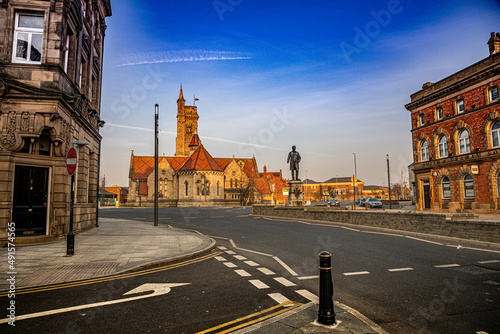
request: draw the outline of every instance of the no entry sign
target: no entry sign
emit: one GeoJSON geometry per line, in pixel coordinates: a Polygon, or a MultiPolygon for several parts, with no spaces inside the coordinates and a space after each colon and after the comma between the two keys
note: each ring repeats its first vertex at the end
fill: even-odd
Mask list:
{"type": "Polygon", "coordinates": [[[68,151],[66,158],[66,166],[68,173],[70,176],[73,175],[76,169],[77,163],[77,153],[75,149],[76,148],[71,147],[68,151]]]}

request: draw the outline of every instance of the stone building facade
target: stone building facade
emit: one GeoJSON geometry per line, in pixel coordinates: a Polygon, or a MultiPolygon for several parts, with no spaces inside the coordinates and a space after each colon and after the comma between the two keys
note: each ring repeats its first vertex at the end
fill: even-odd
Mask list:
{"type": "Polygon", "coordinates": [[[0,226],[2,241],[5,241],[8,222],[15,222],[17,243],[45,240],[65,235],[69,227],[70,180],[65,167],[65,157],[68,150],[77,140],[78,167],[75,173],[76,185],[74,219],[76,231],[92,226],[96,223],[100,137],[99,128],[103,123],[100,118],[100,109],[104,37],[106,28],[105,19],[112,15],[110,0],[29,1],[25,0],[1,1],[0,8],[0,20],[2,28],[0,32],[0,174],[0,226]]]}
{"type": "MultiPolygon", "coordinates": [[[[159,206],[220,206],[227,205],[236,206],[257,203],[273,204],[273,184],[277,182],[275,176],[271,177],[268,173],[259,173],[255,157],[251,158],[213,158],[203,145],[198,135],[198,115],[196,106],[186,106],[181,87],[177,104],[177,124],[176,151],[174,157],[159,156],[158,167],[158,190],[159,206]]],[[[129,174],[129,205],[152,206],[154,201],[154,156],[135,156],[132,150],[129,174]]]]}
{"type": "Polygon", "coordinates": [[[490,55],[486,58],[454,74],[435,83],[425,83],[421,90],[411,95],[411,102],[405,106],[411,113],[415,184],[414,192],[417,210],[424,210],[450,212],[497,212],[499,208],[500,158],[500,103],[499,99],[500,71],[500,33],[492,33],[488,43],[490,55]]]}

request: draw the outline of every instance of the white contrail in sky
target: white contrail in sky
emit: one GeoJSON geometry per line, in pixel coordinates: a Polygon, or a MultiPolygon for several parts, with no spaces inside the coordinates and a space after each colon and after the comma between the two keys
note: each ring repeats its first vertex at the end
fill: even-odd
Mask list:
{"type": "Polygon", "coordinates": [[[129,66],[146,64],[163,63],[198,61],[229,60],[240,60],[251,59],[250,56],[238,52],[224,51],[194,50],[182,50],[178,51],[147,52],[135,54],[123,57],[122,62],[119,66],[129,66]]]}

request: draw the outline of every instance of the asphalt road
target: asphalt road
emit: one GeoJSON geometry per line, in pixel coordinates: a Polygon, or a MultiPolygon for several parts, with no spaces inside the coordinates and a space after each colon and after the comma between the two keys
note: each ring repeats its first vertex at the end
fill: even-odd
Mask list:
{"type": "MultiPolygon", "coordinates": [[[[308,223],[249,218],[250,208],[159,208],[159,223],[175,227],[195,230],[215,238],[219,244],[240,254],[296,284],[295,290],[304,289],[318,295],[318,259],[317,254],[324,249],[333,253],[334,298],[356,309],[391,333],[500,333],[500,252],[466,249],[433,240],[418,240],[398,235],[390,235],[330,226],[319,226],[308,223]]],[[[129,208],[100,210],[101,217],[125,217],[153,223],[153,210],[149,208],[127,209],[129,208]]],[[[240,279],[242,285],[248,284],[246,280],[240,279]]]]}

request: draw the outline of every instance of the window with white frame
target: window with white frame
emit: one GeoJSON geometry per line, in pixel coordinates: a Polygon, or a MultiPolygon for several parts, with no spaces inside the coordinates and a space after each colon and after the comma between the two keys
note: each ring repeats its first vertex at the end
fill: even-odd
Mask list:
{"type": "Polygon", "coordinates": [[[464,196],[467,200],[468,199],[474,198],[474,192],[473,179],[471,175],[466,175],[463,179],[464,192],[464,196]]]}
{"type": "Polygon", "coordinates": [[[459,138],[459,153],[461,154],[465,154],[470,153],[470,141],[469,134],[467,130],[464,130],[460,133],[459,138]]]}
{"type": "Polygon", "coordinates": [[[438,146],[439,150],[439,158],[444,158],[448,157],[448,147],[447,140],[446,136],[443,135],[439,140],[438,146]]]}
{"type": "Polygon", "coordinates": [[[428,161],[429,159],[429,153],[428,142],[425,140],[424,140],[421,145],[421,161],[428,161]]]}
{"type": "Polygon", "coordinates": [[[15,20],[15,25],[13,47],[12,61],[18,63],[22,63],[41,64],[42,48],[43,37],[44,17],[43,15],[38,14],[16,13],[15,20]]]}
{"type": "Polygon", "coordinates": [[[463,113],[464,111],[465,106],[464,101],[465,100],[461,99],[456,101],[456,105],[457,113],[463,113]]]}
{"type": "Polygon", "coordinates": [[[491,132],[492,147],[495,148],[500,147],[500,122],[497,121],[492,125],[491,132]]]}
{"type": "Polygon", "coordinates": [[[442,194],[442,198],[445,199],[451,199],[451,194],[450,181],[448,177],[444,177],[441,182],[442,194]]]}
{"type": "Polygon", "coordinates": [[[443,109],[442,107],[438,107],[436,111],[437,120],[439,120],[443,119],[443,109]]]}
{"type": "Polygon", "coordinates": [[[498,86],[494,86],[489,89],[489,101],[490,103],[497,102],[499,98],[498,90],[498,86]]]}
{"type": "Polygon", "coordinates": [[[425,114],[420,114],[419,117],[420,126],[424,126],[425,124],[425,114]]]}

